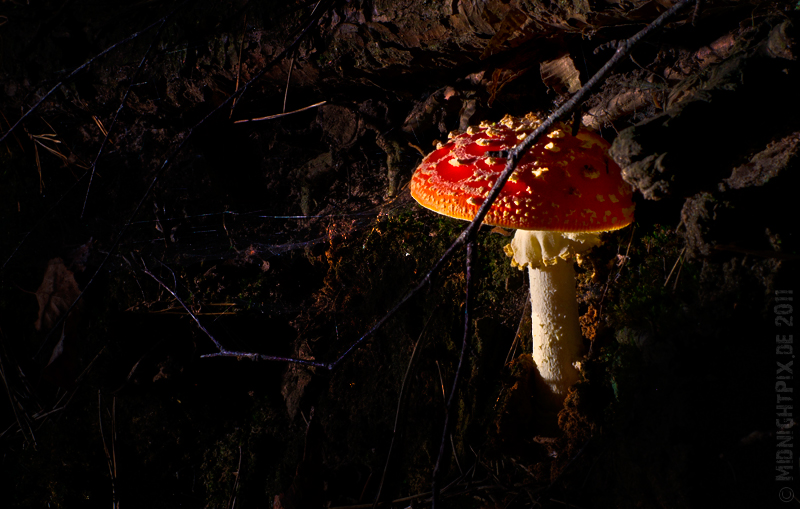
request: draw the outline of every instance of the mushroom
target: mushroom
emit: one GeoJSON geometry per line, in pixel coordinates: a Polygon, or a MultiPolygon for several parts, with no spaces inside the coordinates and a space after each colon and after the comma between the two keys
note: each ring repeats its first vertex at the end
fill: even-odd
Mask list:
{"type": "MultiPolygon", "coordinates": [[[[553,402],[562,402],[569,388],[579,378],[575,363],[580,359],[582,347],[572,258],[601,243],[597,233],[623,228],[632,222],[634,207],[629,186],[622,180],[620,167],[608,156],[609,143],[592,131],[580,129],[574,137],[568,125],[560,125],[541,138],[522,158],[484,219],[484,223],[517,229],[514,239],[505,249],[515,267],[528,268],[532,309],[533,358],[553,402]]],[[[505,152],[514,147],[540,124],[541,120],[532,113],[522,118],[507,116],[497,123],[484,122],[461,133],[451,133],[451,139],[426,156],[413,175],[410,186],[412,196],[423,206],[450,217],[472,220],[506,165],[505,152]]]]}

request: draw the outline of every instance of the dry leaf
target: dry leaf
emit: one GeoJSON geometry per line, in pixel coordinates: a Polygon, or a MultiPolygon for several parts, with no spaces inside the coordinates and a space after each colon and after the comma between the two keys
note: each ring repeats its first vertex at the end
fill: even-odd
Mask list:
{"type": "Polygon", "coordinates": [[[492,74],[491,81],[487,87],[490,96],[486,103],[490,108],[501,89],[507,84],[522,76],[528,69],[528,68],[511,70],[513,69],[496,68],[492,74]]]}
{"type": "Polygon", "coordinates": [[[39,306],[38,317],[34,325],[36,330],[49,329],[58,321],[62,313],[68,309],[80,294],[80,289],[72,272],[66,266],[61,258],[50,259],[41,284],[35,293],[39,306]]]}
{"type": "MultiPolygon", "coordinates": [[[[41,285],[35,293],[39,306],[38,318],[33,326],[38,330],[51,330],[80,294],[80,289],[72,271],[65,264],[61,258],[53,258],[48,263],[41,285]]],[[[59,340],[53,349],[49,360],[42,373],[43,379],[48,380],[63,388],[71,388],[79,371],[79,357],[75,346],[76,332],[79,304],[67,318],[64,322],[59,340]]],[[[85,258],[78,251],[77,262],[72,264],[82,270],[81,262],[85,258]]]]}
{"type": "Polygon", "coordinates": [[[525,31],[521,30],[526,23],[530,22],[530,17],[518,8],[514,7],[505,16],[500,26],[487,45],[479,59],[484,60],[493,55],[502,51],[502,46],[507,42],[512,42],[508,46],[515,47],[531,37],[533,33],[529,30],[525,31]]]}
{"type": "Polygon", "coordinates": [[[581,87],[580,74],[571,58],[567,53],[559,58],[540,63],[540,72],[543,83],[560,95],[566,95],[576,93],[581,87]]]}

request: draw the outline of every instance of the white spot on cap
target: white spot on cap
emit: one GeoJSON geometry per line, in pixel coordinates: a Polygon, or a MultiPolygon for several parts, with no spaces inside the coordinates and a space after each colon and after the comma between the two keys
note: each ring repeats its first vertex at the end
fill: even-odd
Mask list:
{"type": "Polygon", "coordinates": [[[498,137],[502,136],[503,132],[500,130],[494,127],[490,127],[486,129],[486,134],[491,137],[498,137]]]}

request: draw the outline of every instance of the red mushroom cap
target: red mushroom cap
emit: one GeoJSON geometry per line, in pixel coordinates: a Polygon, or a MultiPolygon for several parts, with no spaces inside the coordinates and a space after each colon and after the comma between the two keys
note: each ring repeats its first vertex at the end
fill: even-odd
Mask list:
{"type": "MultiPolygon", "coordinates": [[[[538,141],[523,157],[485,218],[484,223],[517,229],[568,232],[596,232],[618,229],[632,223],[634,209],[629,185],[622,180],[620,167],[608,156],[609,143],[592,131],[582,129],[573,137],[570,128],[562,124],[538,141]]],[[[542,122],[534,115],[529,113],[524,119],[507,116],[495,124],[483,123],[451,138],[448,142],[428,155],[414,173],[410,186],[412,196],[424,207],[451,217],[471,220],[506,166],[506,159],[489,157],[486,153],[511,150],[542,122]]]]}

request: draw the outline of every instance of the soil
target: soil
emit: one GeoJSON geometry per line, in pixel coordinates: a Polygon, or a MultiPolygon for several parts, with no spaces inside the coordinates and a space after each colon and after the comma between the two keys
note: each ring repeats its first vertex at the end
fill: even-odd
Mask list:
{"type": "MultiPolygon", "coordinates": [[[[423,156],[452,131],[512,114],[550,113],[602,66],[617,46],[671,6],[673,1],[349,2],[101,2],[86,0],[26,2],[9,0],[0,7],[0,367],[6,398],[0,405],[1,488],[9,507],[253,507],[310,508],[427,507],[450,394],[461,349],[467,271],[461,250],[423,288],[404,302],[467,224],[420,208],[410,196],[406,185],[423,156]],[[229,351],[308,361],[304,364],[237,356],[203,357],[218,352],[215,341],[229,351]]],[[[795,2],[706,0],[696,12],[689,7],[634,49],[575,116],[601,133],[634,192],[636,223],[603,236],[603,244],[576,262],[584,347],[580,380],[557,410],[544,406],[532,361],[527,275],[511,266],[502,251],[509,233],[485,225],[479,230],[477,267],[470,274],[476,289],[465,368],[452,405],[452,424],[439,470],[440,507],[586,507],[609,508],[768,507],[793,499],[798,452],[794,447],[793,310],[800,256],[794,197],[800,178],[800,5],[795,2]]]]}

